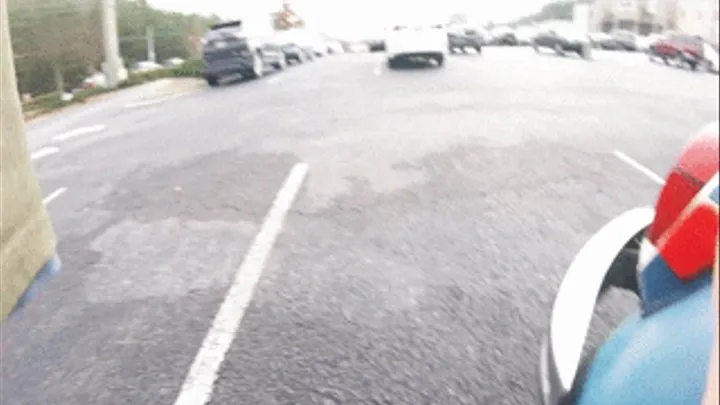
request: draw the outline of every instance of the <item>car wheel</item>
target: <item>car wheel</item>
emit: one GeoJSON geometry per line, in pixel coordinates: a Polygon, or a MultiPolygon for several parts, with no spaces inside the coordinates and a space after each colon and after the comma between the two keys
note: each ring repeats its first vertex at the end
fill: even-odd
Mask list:
{"type": "Polygon", "coordinates": [[[537,43],[533,42],[532,45],[533,48],[536,53],[540,53],[540,48],[537,43]]]}
{"type": "Polygon", "coordinates": [[[393,58],[388,58],[387,61],[387,67],[390,69],[394,69],[398,68],[399,60],[399,59],[395,57],[393,58]]]}
{"type": "Polygon", "coordinates": [[[561,56],[564,56],[565,54],[565,53],[561,45],[562,44],[556,43],[553,48],[556,53],[561,56]]]}
{"type": "Polygon", "coordinates": [[[436,62],[438,67],[442,67],[444,64],[444,55],[441,54],[434,56],[434,58],[433,58],[436,62]]]}
{"type": "Polygon", "coordinates": [[[210,87],[217,87],[219,84],[219,79],[215,76],[213,76],[209,75],[205,77],[206,81],[210,87]]]}
{"type": "Polygon", "coordinates": [[[280,70],[284,70],[287,65],[286,61],[284,57],[282,57],[278,59],[278,61],[273,64],[273,68],[279,71],[280,70]]]}
{"type": "Polygon", "coordinates": [[[664,56],[663,55],[662,60],[665,65],[669,65],[670,64],[668,58],[664,56]]]}
{"type": "Polygon", "coordinates": [[[252,67],[250,71],[248,71],[248,75],[250,79],[257,79],[263,76],[264,72],[264,64],[262,58],[259,53],[254,53],[253,58],[252,67]]]}
{"type": "Polygon", "coordinates": [[[592,50],[591,46],[587,45],[582,45],[578,51],[578,55],[582,58],[586,60],[590,60],[592,57],[592,50]]]}
{"type": "Polygon", "coordinates": [[[482,52],[482,47],[480,46],[475,46],[474,48],[478,54],[481,54],[482,52]]]}

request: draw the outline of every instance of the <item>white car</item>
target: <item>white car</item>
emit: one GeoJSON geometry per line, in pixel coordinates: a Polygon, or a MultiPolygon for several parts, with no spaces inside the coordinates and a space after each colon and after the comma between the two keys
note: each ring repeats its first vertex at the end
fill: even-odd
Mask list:
{"type": "Polygon", "coordinates": [[[448,48],[448,41],[447,32],[443,24],[410,24],[408,25],[397,25],[388,30],[386,34],[385,42],[388,66],[393,69],[404,59],[417,59],[434,60],[438,67],[443,66],[445,59],[445,53],[448,48]]]}

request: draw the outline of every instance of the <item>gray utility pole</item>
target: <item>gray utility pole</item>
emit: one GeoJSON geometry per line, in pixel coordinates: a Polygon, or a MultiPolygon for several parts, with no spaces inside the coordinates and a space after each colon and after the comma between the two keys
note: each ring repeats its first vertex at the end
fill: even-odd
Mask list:
{"type": "Polygon", "coordinates": [[[119,52],[119,44],[117,28],[116,7],[116,0],[103,0],[103,30],[105,58],[102,68],[107,80],[107,86],[110,88],[117,88],[119,81],[119,73],[123,64],[119,52]]]}
{"type": "Polygon", "coordinates": [[[146,29],[147,43],[147,60],[152,62],[156,62],[155,42],[154,33],[154,27],[149,25],[146,29]]]}

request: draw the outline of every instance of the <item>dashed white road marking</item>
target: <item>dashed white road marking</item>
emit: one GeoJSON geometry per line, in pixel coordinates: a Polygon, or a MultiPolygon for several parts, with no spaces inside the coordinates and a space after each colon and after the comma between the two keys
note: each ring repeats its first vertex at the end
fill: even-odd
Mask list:
{"type": "Polygon", "coordinates": [[[665,180],[660,176],[655,173],[646,167],[636,161],[624,153],[618,150],[616,150],[612,153],[619,159],[642,173],[651,180],[658,184],[663,185],[665,184],[665,180]]]}
{"type": "Polygon", "coordinates": [[[102,131],[106,129],[105,125],[100,124],[98,125],[82,127],[54,136],[53,139],[55,141],[63,141],[74,138],[79,136],[86,135],[102,131]]]}
{"type": "Polygon", "coordinates": [[[31,153],[31,160],[36,160],[56,153],[59,152],[59,148],[55,147],[43,147],[31,153]]]}
{"type": "Polygon", "coordinates": [[[237,273],[192,364],[174,405],[205,405],[210,401],[219,369],[240,325],[260,277],[265,263],[282,228],[285,218],[295,199],[303,183],[308,171],[308,164],[298,163],[292,169],[276,196],[259,232],[256,236],[237,273]]]}
{"type": "Polygon", "coordinates": [[[54,191],[46,197],[43,200],[43,204],[47,205],[48,204],[63,194],[67,191],[67,188],[63,187],[54,191]]]}
{"type": "Polygon", "coordinates": [[[152,105],[162,103],[170,99],[170,97],[162,97],[154,99],[146,100],[145,100],[129,103],[125,105],[125,108],[131,109],[132,108],[143,107],[152,105]]]}
{"type": "Polygon", "coordinates": [[[125,104],[125,108],[129,109],[148,106],[162,103],[182,97],[193,93],[193,91],[186,91],[175,94],[167,96],[164,96],[152,99],[138,101],[125,104]]]}

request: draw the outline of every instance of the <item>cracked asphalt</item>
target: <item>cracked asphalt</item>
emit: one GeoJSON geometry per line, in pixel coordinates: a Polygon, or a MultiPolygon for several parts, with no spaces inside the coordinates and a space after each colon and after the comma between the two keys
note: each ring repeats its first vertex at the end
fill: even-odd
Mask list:
{"type": "MultiPolygon", "coordinates": [[[[380,54],[352,54],[333,56],[255,81],[211,89],[200,86],[178,98],[140,108],[125,108],[138,94],[128,93],[103,99],[101,104],[46,117],[27,126],[31,149],[48,145],[54,135],[80,126],[105,125],[107,130],[59,142],[59,152],[34,162],[46,195],[63,186],[69,190],[49,205],[65,267],[23,312],[3,325],[0,402],[13,405],[172,404],[233,278],[289,170],[299,161],[309,164],[309,172],[267,262],[239,330],[220,369],[210,404],[307,405],[376,405],[535,404],[537,355],[554,295],[566,267],[588,236],[623,210],[654,202],[660,186],[612,155],[618,149],[662,176],[688,137],[707,122],[718,119],[718,77],[655,65],[638,54],[597,52],[593,62],[533,53],[530,49],[487,48],[482,55],[453,55],[444,69],[420,68],[387,71],[380,54]]],[[[636,304],[631,297],[616,292],[601,303],[590,340],[595,343],[636,304]]]]}

